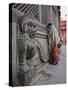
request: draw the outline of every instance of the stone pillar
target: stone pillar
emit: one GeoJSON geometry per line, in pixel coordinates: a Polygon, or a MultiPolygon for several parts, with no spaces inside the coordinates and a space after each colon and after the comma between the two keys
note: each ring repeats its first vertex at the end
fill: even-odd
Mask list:
{"type": "Polygon", "coordinates": [[[18,17],[19,17],[25,14],[19,12],[16,10],[12,8],[12,82],[14,86],[16,85],[17,81],[16,82],[17,78],[17,71],[19,66],[18,65],[19,63],[17,49],[18,49],[17,46],[17,36],[18,32],[17,29],[18,21],[17,23],[18,17]]]}
{"type": "Polygon", "coordinates": [[[39,5],[38,8],[38,13],[39,21],[42,22],[41,11],[41,5],[39,5]]]}
{"type": "Polygon", "coordinates": [[[52,6],[40,5],[39,6],[39,14],[38,12],[40,22],[46,25],[48,23],[52,22],[52,6]]]}
{"type": "Polygon", "coordinates": [[[12,22],[12,81],[13,85],[15,85],[16,77],[16,23],[12,22]]]}

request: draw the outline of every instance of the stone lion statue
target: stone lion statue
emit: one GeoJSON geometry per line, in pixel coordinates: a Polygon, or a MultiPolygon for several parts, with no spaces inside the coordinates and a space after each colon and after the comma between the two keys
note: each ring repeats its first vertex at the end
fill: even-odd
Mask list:
{"type": "Polygon", "coordinates": [[[19,64],[18,79],[18,83],[19,81],[20,85],[28,85],[32,79],[33,75],[34,76],[36,72],[36,67],[41,64],[43,60],[42,57],[38,43],[35,38],[35,34],[36,30],[35,28],[37,27],[38,23],[39,22],[36,23],[34,18],[30,16],[25,15],[25,16],[20,17],[19,20],[19,30],[18,34],[19,34],[17,41],[18,45],[17,43],[18,47],[18,50],[19,64]]]}

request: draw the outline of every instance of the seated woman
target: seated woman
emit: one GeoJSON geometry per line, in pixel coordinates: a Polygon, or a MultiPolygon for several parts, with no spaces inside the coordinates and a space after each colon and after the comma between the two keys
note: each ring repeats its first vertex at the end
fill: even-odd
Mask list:
{"type": "Polygon", "coordinates": [[[50,55],[48,56],[50,56],[49,63],[54,65],[58,64],[60,51],[61,43],[60,38],[58,34],[58,32],[55,27],[52,23],[49,23],[47,26],[48,35],[49,49],[50,54],[49,52],[50,55]]]}

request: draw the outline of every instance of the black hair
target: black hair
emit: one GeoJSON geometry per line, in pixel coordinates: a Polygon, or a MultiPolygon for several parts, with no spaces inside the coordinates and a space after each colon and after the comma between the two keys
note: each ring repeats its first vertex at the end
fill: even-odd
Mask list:
{"type": "Polygon", "coordinates": [[[52,25],[52,23],[48,23],[47,26],[47,28],[52,25]]]}

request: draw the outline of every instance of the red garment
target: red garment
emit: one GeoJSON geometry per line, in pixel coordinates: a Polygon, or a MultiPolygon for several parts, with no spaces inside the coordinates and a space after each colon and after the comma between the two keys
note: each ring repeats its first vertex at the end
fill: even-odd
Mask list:
{"type": "Polygon", "coordinates": [[[57,46],[52,45],[50,55],[51,60],[59,60],[56,58],[59,58],[60,50],[60,48],[55,47],[57,46]]]}

